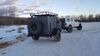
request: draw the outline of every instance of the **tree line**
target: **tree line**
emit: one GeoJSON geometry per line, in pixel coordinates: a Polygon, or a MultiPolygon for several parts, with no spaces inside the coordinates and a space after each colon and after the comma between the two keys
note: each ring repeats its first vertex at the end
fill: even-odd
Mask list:
{"type": "MultiPolygon", "coordinates": [[[[26,25],[27,24],[28,18],[15,17],[7,16],[0,16],[0,25],[26,25]]],[[[84,22],[100,22],[100,14],[94,16],[93,14],[92,14],[88,16],[80,15],[77,20],[77,21],[84,22]]]]}
{"type": "Polygon", "coordinates": [[[6,16],[0,16],[0,25],[23,25],[27,24],[27,18],[14,17],[6,16]]]}
{"type": "Polygon", "coordinates": [[[91,14],[89,16],[85,16],[81,15],[79,16],[78,21],[83,22],[100,22],[100,14],[95,15],[91,14]]]}

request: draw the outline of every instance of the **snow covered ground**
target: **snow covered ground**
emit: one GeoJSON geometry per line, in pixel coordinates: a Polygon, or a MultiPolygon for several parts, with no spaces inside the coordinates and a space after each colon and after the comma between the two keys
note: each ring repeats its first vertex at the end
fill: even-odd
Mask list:
{"type": "MultiPolygon", "coordinates": [[[[91,23],[82,23],[83,27],[84,28],[80,31],[75,30],[71,33],[68,33],[65,31],[62,32],[62,37],[60,42],[55,42],[51,40],[53,39],[45,38],[41,38],[37,41],[32,40],[32,38],[30,37],[26,37],[27,39],[25,41],[17,43],[11,46],[9,46],[5,48],[1,48],[0,51],[0,56],[100,56],[100,25],[99,27],[100,23],[98,22],[95,22],[91,23]]],[[[15,35],[17,36],[23,33],[18,34],[20,33],[17,33],[17,31],[10,33],[5,33],[6,29],[16,28],[15,29],[19,26],[11,26],[9,27],[0,28],[0,37],[5,37],[5,40],[7,36],[8,39],[14,39],[16,38],[15,35]]],[[[27,34],[27,30],[25,25],[25,30],[22,31],[27,34]]]]}
{"type": "Polygon", "coordinates": [[[24,25],[20,26],[25,28],[26,29],[21,31],[23,32],[21,33],[18,33],[19,26],[12,25],[14,26],[6,26],[2,27],[4,26],[0,27],[0,42],[4,42],[9,41],[16,39],[16,37],[19,37],[17,36],[22,35],[22,33],[26,33],[27,35],[27,26],[22,26],[24,25]]]}

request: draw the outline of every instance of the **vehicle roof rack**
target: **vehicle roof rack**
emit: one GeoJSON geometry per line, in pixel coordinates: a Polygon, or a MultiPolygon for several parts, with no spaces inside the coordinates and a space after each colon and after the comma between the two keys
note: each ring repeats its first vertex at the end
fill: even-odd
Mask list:
{"type": "Polygon", "coordinates": [[[58,14],[51,12],[38,12],[36,13],[30,13],[30,16],[43,16],[41,15],[46,16],[58,16],[58,14]]]}

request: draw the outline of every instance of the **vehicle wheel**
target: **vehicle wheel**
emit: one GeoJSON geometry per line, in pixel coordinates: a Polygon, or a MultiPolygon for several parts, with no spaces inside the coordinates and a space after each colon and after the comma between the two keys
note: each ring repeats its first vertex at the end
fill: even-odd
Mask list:
{"type": "Polygon", "coordinates": [[[34,40],[38,40],[39,38],[39,36],[32,36],[33,41],[34,40]]]}
{"type": "Polygon", "coordinates": [[[60,41],[61,39],[61,31],[59,30],[57,30],[57,32],[54,38],[55,40],[56,41],[60,41]]]}
{"type": "Polygon", "coordinates": [[[32,23],[30,29],[33,35],[34,34],[40,34],[42,32],[43,28],[43,26],[41,22],[36,21],[32,23]]]}
{"type": "Polygon", "coordinates": [[[82,30],[82,25],[80,23],[79,26],[78,25],[77,30],[82,30]]]}
{"type": "Polygon", "coordinates": [[[68,25],[70,26],[66,29],[68,32],[69,33],[73,32],[72,31],[72,25],[68,25]]]}

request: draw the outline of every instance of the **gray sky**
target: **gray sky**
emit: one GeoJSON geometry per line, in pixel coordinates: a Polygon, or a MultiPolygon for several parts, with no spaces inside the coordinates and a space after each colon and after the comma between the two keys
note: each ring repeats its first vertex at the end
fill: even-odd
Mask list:
{"type": "MultiPolygon", "coordinates": [[[[17,7],[21,9],[25,9],[27,10],[31,9],[29,10],[35,9],[39,11],[50,11],[58,13],[60,15],[74,15],[85,14],[89,14],[89,13],[93,14],[91,13],[95,14],[100,13],[100,5],[99,7],[100,3],[99,4],[100,0],[8,0],[2,5],[7,4],[5,5],[12,4],[16,4],[17,7]],[[12,2],[7,2],[9,1],[14,1],[12,2]]],[[[1,0],[3,1],[5,0],[1,0]]]]}

